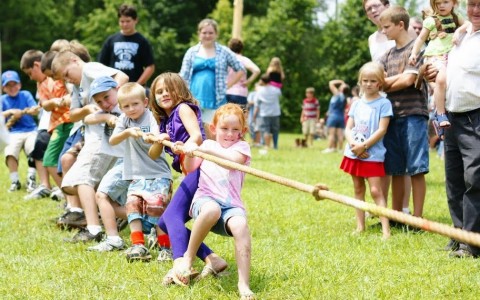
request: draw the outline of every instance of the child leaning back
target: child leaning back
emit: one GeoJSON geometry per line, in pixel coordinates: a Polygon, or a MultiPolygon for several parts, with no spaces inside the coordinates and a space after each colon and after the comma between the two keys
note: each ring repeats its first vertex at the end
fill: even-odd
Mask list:
{"type": "MultiPolygon", "coordinates": [[[[383,136],[385,135],[390,119],[393,114],[390,101],[381,95],[380,92],[385,82],[383,67],[379,64],[374,62],[366,63],[360,70],[359,75],[359,84],[363,94],[362,98],[352,104],[349,113],[349,118],[347,122],[345,136],[348,143],[344,152],[344,156],[340,168],[352,176],[355,194],[355,198],[364,201],[366,192],[365,179],[367,179],[370,189],[371,196],[377,205],[386,207],[386,200],[382,191],[382,180],[385,175],[384,165],[384,161],[386,150],[383,144],[383,136]]],[[[357,223],[356,234],[365,231],[365,211],[358,209],[356,211],[357,223]]],[[[385,217],[380,217],[382,226],[383,238],[386,239],[390,237],[389,220],[385,217]]]]}
{"type": "Polygon", "coordinates": [[[221,235],[234,237],[235,245],[235,254],[238,270],[238,287],[241,299],[254,299],[255,297],[249,286],[251,258],[251,238],[247,222],[245,208],[240,196],[245,174],[235,169],[227,169],[214,163],[191,155],[196,150],[238,163],[246,165],[250,165],[251,155],[249,144],[243,140],[247,127],[245,116],[239,105],[229,103],[219,108],[215,113],[210,130],[216,135],[216,140],[205,140],[199,148],[197,144],[191,143],[185,144],[184,149],[187,156],[185,160],[186,170],[192,170],[200,167],[200,177],[198,187],[193,199],[190,213],[195,220],[193,226],[188,248],[184,255],[184,262],[175,269],[174,279],[176,283],[185,283],[184,275],[189,274],[195,255],[200,245],[210,230],[221,235]]]}

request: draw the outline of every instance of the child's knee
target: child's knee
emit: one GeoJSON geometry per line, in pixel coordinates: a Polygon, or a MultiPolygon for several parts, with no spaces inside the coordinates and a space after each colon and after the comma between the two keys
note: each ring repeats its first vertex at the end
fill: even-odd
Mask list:
{"type": "Polygon", "coordinates": [[[248,236],[250,235],[247,220],[245,217],[241,216],[234,216],[230,218],[229,218],[227,222],[227,227],[230,231],[234,237],[237,236],[248,236]]]}
{"type": "Polygon", "coordinates": [[[200,212],[200,216],[219,219],[221,215],[221,211],[220,207],[216,202],[212,201],[208,201],[201,206],[200,212]]]}

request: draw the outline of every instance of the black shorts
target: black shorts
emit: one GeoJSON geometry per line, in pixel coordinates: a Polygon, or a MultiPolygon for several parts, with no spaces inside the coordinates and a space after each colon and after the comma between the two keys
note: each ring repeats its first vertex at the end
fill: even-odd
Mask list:
{"type": "Polygon", "coordinates": [[[36,160],[38,160],[43,161],[43,157],[48,145],[51,136],[52,135],[46,131],[48,130],[39,130],[37,134],[36,140],[35,143],[34,150],[31,152],[30,157],[36,160]]]}

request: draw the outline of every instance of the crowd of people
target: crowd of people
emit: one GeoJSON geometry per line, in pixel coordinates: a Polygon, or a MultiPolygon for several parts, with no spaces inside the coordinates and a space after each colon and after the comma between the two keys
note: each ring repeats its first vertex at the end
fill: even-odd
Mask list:
{"type": "MultiPolygon", "coordinates": [[[[21,89],[20,75],[12,69],[2,73],[2,116],[9,131],[8,140],[1,136],[11,183],[9,193],[22,189],[18,168],[21,150],[25,152],[29,164],[25,182],[28,193],[26,199],[51,198],[66,201],[65,212],[56,220],[59,227],[80,229],[68,242],[97,242],[87,250],[100,252],[124,250],[128,262],[152,260],[152,249],[157,248],[159,261],[173,260],[173,266],[163,278],[163,284],[189,285],[191,280],[217,275],[227,269],[227,262],[202,242],[210,231],[234,238],[238,273],[238,290],[242,299],[255,299],[250,284],[251,241],[245,209],[240,194],[244,178],[243,172],[227,169],[193,155],[197,150],[248,166],[251,159],[250,145],[245,140],[248,131],[255,146],[277,149],[280,129],[280,100],[286,76],[279,58],[273,57],[263,76],[258,65],[242,54],[244,43],[238,39],[232,39],[227,47],[217,43],[218,25],[213,19],[203,19],[198,26],[199,43],[186,51],[179,73],[161,73],[146,87],[155,70],[151,45],[135,28],[138,21],[135,7],[122,4],[118,11],[120,32],[107,38],[96,62],[92,62],[87,49],[76,41],[56,40],[47,52],[34,49],[25,52],[20,61],[20,69],[37,83],[37,103],[31,93],[21,89]],[[183,175],[179,186],[174,192],[171,168],[183,175]],[[201,273],[192,268],[195,255],[206,263],[201,273]],[[118,234],[127,225],[130,230],[130,247],[118,234]],[[191,231],[184,224],[193,218],[194,222],[191,231]],[[252,93],[247,89],[261,76],[252,93]],[[170,168],[166,154],[174,157],[170,168]],[[173,142],[173,146],[164,146],[165,141],[173,142]],[[38,114],[39,124],[33,119],[38,114]]],[[[478,80],[480,62],[475,64],[475,52],[480,44],[480,0],[468,0],[467,13],[469,21],[460,19],[454,11],[456,0],[431,1],[432,13],[424,21],[421,29],[411,28],[409,15],[403,7],[389,5],[388,0],[362,0],[367,16],[379,29],[368,39],[372,60],[360,68],[357,87],[352,88],[353,96],[348,100],[349,86],[341,79],[330,80],[329,87],[332,94],[326,120],[328,147],[324,153],[342,150],[344,155],[340,168],[352,176],[355,199],[365,200],[366,180],[372,197],[377,205],[386,207],[391,184],[392,209],[405,212],[412,194],[414,216],[422,217],[426,191],[425,174],[429,172],[428,121],[428,89],[433,89],[436,108],[435,121],[439,137],[444,140],[447,196],[454,227],[480,233],[478,152],[470,151],[480,142],[477,134],[480,110],[478,80]],[[436,80],[435,84],[426,84],[423,77],[436,80]]],[[[300,118],[305,139],[296,146],[311,146],[315,135],[323,133],[319,105],[313,86],[305,89],[300,118]]],[[[446,248],[455,257],[478,257],[480,248],[451,240],[446,248]]],[[[383,239],[390,238],[390,226],[400,225],[381,216],[383,239]]],[[[356,234],[365,231],[365,212],[357,210],[356,234]]]]}

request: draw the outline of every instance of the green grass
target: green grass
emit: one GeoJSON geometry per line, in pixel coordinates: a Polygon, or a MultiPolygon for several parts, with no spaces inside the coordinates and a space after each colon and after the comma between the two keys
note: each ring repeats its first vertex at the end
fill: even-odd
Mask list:
{"type": "MultiPolygon", "coordinates": [[[[251,279],[251,287],[260,299],[448,299],[455,298],[472,299],[477,297],[480,286],[480,274],[477,260],[470,259],[460,260],[448,258],[448,253],[437,250],[447,244],[448,238],[432,233],[416,233],[393,229],[391,239],[383,243],[379,227],[370,227],[360,236],[352,236],[355,225],[354,209],[328,200],[317,202],[310,195],[251,176],[247,175],[243,193],[248,212],[253,245],[251,279]]],[[[7,299],[237,299],[237,272],[233,250],[233,239],[210,234],[206,242],[229,263],[230,275],[217,279],[210,279],[184,288],[176,286],[164,287],[159,283],[172,264],[155,262],[129,264],[120,252],[102,254],[86,252],[87,245],[66,244],[62,240],[74,233],[57,229],[51,220],[62,213],[58,203],[46,199],[31,201],[23,201],[24,191],[10,194],[6,192],[9,186],[8,173],[5,166],[0,175],[2,186],[0,208],[0,298],[7,299]]],[[[294,148],[294,135],[282,134],[280,138],[280,149],[263,156],[253,149],[252,167],[309,184],[320,182],[327,183],[332,191],[341,194],[352,195],[351,177],[338,169],[342,154],[320,154],[326,141],[316,141],[313,148],[303,149],[294,148]]],[[[424,217],[439,222],[451,224],[444,189],[443,163],[432,152],[430,172],[426,177],[428,185],[424,217]]],[[[121,234],[128,241],[128,229],[121,234]]],[[[198,260],[194,266],[200,270],[202,265],[198,260]]],[[[25,174],[25,166],[22,162],[21,175],[25,174]]],[[[368,220],[370,226],[379,220],[368,220]]]]}

